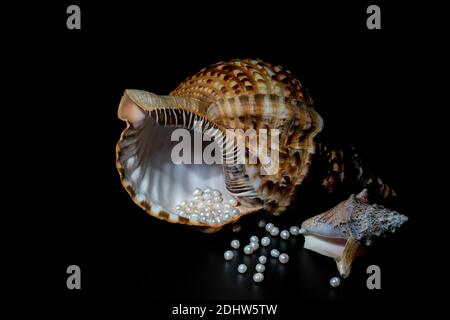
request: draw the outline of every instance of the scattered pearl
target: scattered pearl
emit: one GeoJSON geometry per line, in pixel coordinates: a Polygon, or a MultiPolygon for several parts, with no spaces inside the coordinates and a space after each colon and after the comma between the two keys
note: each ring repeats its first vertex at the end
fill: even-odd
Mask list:
{"type": "Polygon", "coordinates": [[[265,227],[266,231],[270,232],[274,227],[273,223],[267,223],[265,227]]]}
{"type": "Polygon", "coordinates": [[[245,264],[240,264],[238,267],[238,272],[242,274],[246,272],[248,268],[247,267],[245,264]]]}
{"type": "Polygon", "coordinates": [[[229,260],[233,259],[234,255],[232,251],[230,250],[228,250],[224,252],[224,256],[225,260],[229,261],[229,260]]]}
{"type": "Polygon", "coordinates": [[[265,266],[262,264],[257,264],[255,268],[256,271],[261,273],[265,271],[265,266]]]}
{"type": "Polygon", "coordinates": [[[263,228],[265,227],[266,223],[264,219],[259,219],[257,223],[258,227],[263,228]]]}
{"type": "Polygon", "coordinates": [[[289,261],[289,257],[288,254],[284,253],[283,253],[279,255],[279,259],[280,263],[285,264],[289,261]]]}
{"type": "Polygon", "coordinates": [[[269,246],[271,241],[270,242],[270,238],[266,236],[267,237],[263,237],[261,240],[261,245],[267,247],[265,246],[269,246]]]}
{"type": "Polygon", "coordinates": [[[285,240],[287,240],[290,236],[290,235],[289,231],[285,230],[282,230],[280,233],[280,237],[285,240]]]}
{"type": "Polygon", "coordinates": [[[259,249],[259,243],[257,242],[251,242],[250,245],[253,251],[255,251],[259,249]]]}
{"type": "Polygon", "coordinates": [[[291,226],[289,230],[292,235],[295,236],[299,235],[300,231],[299,227],[297,226],[291,226]]]}
{"type": "Polygon", "coordinates": [[[276,249],[272,249],[270,253],[272,257],[278,258],[280,254],[280,252],[276,249]]]}
{"type": "Polygon", "coordinates": [[[250,237],[250,242],[259,242],[259,240],[257,236],[254,235],[250,237]]]}
{"type": "Polygon", "coordinates": [[[201,196],[203,192],[202,191],[200,188],[195,188],[193,192],[193,193],[194,198],[196,196],[201,196]]]}
{"type": "Polygon", "coordinates": [[[264,279],[264,275],[261,273],[255,273],[253,276],[253,281],[258,283],[263,281],[264,279]]]}
{"type": "Polygon", "coordinates": [[[277,227],[273,227],[271,231],[270,232],[271,236],[274,236],[275,237],[279,235],[279,228],[277,227]]]}
{"type": "Polygon", "coordinates": [[[339,277],[334,277],[330,279],[330,285],[333,287],[337,287],[339,286],[341,281],[339,277]]]}
{"type": "Polygon", "coordinates": [[[253,253],[253,249],[251,245],[246,245],[244,248],[244,253],[248,255],[252,254],[253,253]]]}
{"type": "Polygon", "coordinates": [[[261,264],[265,264],[267,261],[267,257],[265,256],[260,256],[258,259],[259,263],[261,264]]]}
{"type": "Polygon", "coordinates": [[[241,231],[241,226],[238,224],[236,224],[232,226],[232,232],[237,233],[241,231]]]}
{"type": "Polygon", "coordinates": [[[230,198],[232,199],[229,199],[228,203],[232,206],[235,206],[233,207],[237,206],[238,203],[236,199],[234,198],[230,198]]]}
{"type": "Polygon", "coordinates": [[[236,240],[232,240],[231,243],[231,247],[235,249],[239,249],[240,245],[240,244],[239,240],[235,239],[236,240]]]}

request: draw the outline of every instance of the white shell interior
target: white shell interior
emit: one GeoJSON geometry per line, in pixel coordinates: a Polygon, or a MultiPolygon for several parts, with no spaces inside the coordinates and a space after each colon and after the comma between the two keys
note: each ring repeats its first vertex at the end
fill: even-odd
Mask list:
{"type": "MultiPolygon", "coordinates": [[[[140,202],[148,200],[151,204],[151,210],[156,213],[163,210],[171,213],[175,213],[175,206],[186,200],[191,200],[194,189],[210,187],[220,191],[225,202],[232,197],[226,189],[222,164],[176,164],[171,158],[172,148],[180,142],[171,140],[172,133],[177,127],[163,127],[157,123],[130,100],[128,100],[121,107],[118,114],[136,126],[145,126],[144,135],[138,138],[146,140],[138,144],[136,148],[131,148],[133,154],[127,154],[127,148],[121,148],[125,153],[121,156],[123,160],[119,159],[124,169],[124,176],[125,184],[131,184],[136,193],[136,200],[140,202]]],[[[198,133],[191,131],[191,160],[203,151],[193,147],[193,140],[198,133]]],[[[125,146],[132,141],[125,139],[121,142],[125,146]]]]}

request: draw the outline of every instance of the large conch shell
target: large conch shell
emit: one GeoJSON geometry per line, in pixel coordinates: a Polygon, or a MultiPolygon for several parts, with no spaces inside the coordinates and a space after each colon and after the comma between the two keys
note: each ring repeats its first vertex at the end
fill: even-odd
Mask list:
{"type": "Polygon", "coordinates": [[[375,237],[378,237],[388,232],[393,232],[409,219],[406,216],[378,205],[370,205],[368,201],[368,191],[365,189],[357,195],[353,195],[333,208],[323,213],[313,217],[303,222],[300,231],[305,237],[304,248],[317,252],[321,254],[335,259],[339,273],[346,278],[350,273],[353,260],[360,253],[363,246],[369,246],[375,237]]]}
{"type": "Polygon", "coordinates": [[[135,202],[153,216],[171,222],[203,227],[209,231],[215,231],[225,224],[234,222],[243,215],[263,209],[276,214],[283,212],[291,204],[298,188],[306,177],[315,148],[314,138],[322,128],[322,119],[312,106],[312,101],[305,95],[299,82],[281,67],[272,66],[259,60],[234,60],[215,64],[202,70],[182,83],[168,96],[161,96],[139,90],[126,90],[119,107],[118,117],[128,123],[117,145],[117,166],[123,185],[135,202]],[[279,144],[275,146],[269,143],[269,151],[279,151],[279,169],[273,174],[263,175],[261,161],[255,164],[218,164],[173,164],[170,155],[175,143],[170,138],[173,130],[180,127],[200,133],[212,129],[218,135],[223,135],[227,129],[279,129],[279,144]],[[175,205],[189,198],[194,188],[204,188],[208,186],[220,190],[224,198],[238,199],[240,214],[227,221],[213,225],[177,215],[174,209],[175,205]]]}

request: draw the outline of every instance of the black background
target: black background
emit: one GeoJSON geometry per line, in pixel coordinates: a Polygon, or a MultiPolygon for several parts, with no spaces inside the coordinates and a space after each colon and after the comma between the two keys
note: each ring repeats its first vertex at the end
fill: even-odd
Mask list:
{"type": "MultiPolygon", "coordinates": [[[[307,306],[307,301],[333,307],[335,302],[357,302],[365,306],[391,305],[403,310],[430,293],[423,284],[431,281],[426,266],[433,258],[433,251],[422,238],[423,226],[422,217],[431,210],[425,199],[435,190],[425,181],[432,171],[423,169],[435,148],[425,130],[432,120],[430,100],[434,93],[425,88],[430,79],[423,75],[433,63],[424,54],[439,55],[430,48],[437,35],[430,31],[428,7],[379,3],[382,11],[382,30],[366,29],[366,8],[370,3],[310,4],[282,2],[244,4],[234,1],[211,4],[97,3],[78,1],[82,12],[82,30],[67,30],[65,11],[70,2],[15,10],[22,17],[9,24],[12,30],[26,20],[36,26],[24,37],[10,37],[21,46],[22,64],[31,76],[21,80],[22,98],[30,106],[28,116],[37,127],[27,145],[29,155],[38,171],[37,177],[30,182],[35,192],[27,199],[38,204],[34,210],[23,198],[16,209],[30,227],[27,253],[20,253],[29,266],[37,260],[45,273],[37,279],[25,271],[21,274],[25,281],[16,287],[19,295],[41,296],[45,294],[68,301],[141,298],[145,301],[162,300],[172,303],[221,299],[263,299],[282,302],[288,308],[307,306]],[[321,139],[325,141],[352,144],[358,149],[367,166],[393,185],[401,195],[395,207],[411,219],[398,233],[378,242],[367,257],[358,259],[351,274],[337,290],[328,286],[329,279],[337,274],[334,261],[302,249],[303,238],[290,239],[286,245],[292,259],[286,267],[269,261],[265,281],[257,286],[251,281],[249,272],[244,277],[236,274],[237,262],[225,263],[222,256],[234,236],[229,229],[213,235],[203,234],[186,227],[164,223],[152,218],[134,204],[121,186],[115,167],[115,145],[125,124],[116,118],[117,107],[124,89],[137,88],[165,95],[188,76],[215,62],[234,58],[257,58],[282,65],[296,75],[312,96],[325,124],[321,139]],[[82,291],[69,291],[66,287],[66,267],[72,264],[80,265],[82,272],[82,291]],[[369,291],[366,287],[366,266],[378,264],[382,271],[382,290],[369,291]]],[[[287,228],[332,205],[324,203],[323,208],[309,207],[285,213],[276,223],[287,228]]],[[[255,226],[256,216],[242,221],[243,231],[236,236],[243,242],[253,233],[262,234],[255,226]]]]}

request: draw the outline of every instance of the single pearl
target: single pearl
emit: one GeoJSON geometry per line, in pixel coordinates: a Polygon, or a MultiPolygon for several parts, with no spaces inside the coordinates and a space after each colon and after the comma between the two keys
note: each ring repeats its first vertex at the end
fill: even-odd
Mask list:
{"type": "Polygon", "coordinates": [[[262,255],[262,256],[259,257],[258,260],[260,264],[265,264],[267,261],[267,257],[262,255]]]}
{"type": "Polygon", "coordinates": [[[231,243],[231,247],[235,249],[238,249],[240,247],[240,243],[239,240],[235,239],[236,240],[232,240],[231,243]]]}
{"type": "Polygon", "coordinates": [[[337,287],[339,286],[341,281],[339,277],[334,277],[330,279],[330,285],[333,287],[337,287]]]}
{"type": "Polygon", "coordinates": [[[228,250],[224,252],[224,256],[225,260],[227,260],[228,261],[233,259],[234,255],[232,251],[230,250],[228,250]]]}
{"type": "Polygon", "coordinates": [[[192,208],[196,207],[196,203],[193,201],[189,201],[188,206],[188,207],[192,208]]]}
{"type": "Polygon", "coordinates": [[[272,257],[278,258],[280,254],[280,252],[276,249],[272,249],[270,253],[272,257]]]}
{"type": "Polygon", "coordinates": [[[207,217],[206,216],[202,216],[201,215],[200,220],[202,223],[206,223],[207,221],[207,217]]]}
{"type": "Polygon", "coordinates": [[[244,264],[240,264],[238,267],[238,272],[242,274],[246,272],[247,270],[247,266],[244,264]]]}
{"type": "Polygon", "coordinates": [[[222,197],[218,196],[214,196],[213,199],[214,202],[219,204],[222,205],[222,197]]]}
{"type": "Polygon", "coordinates": [[[236,224],[232,226],[232,232],[237,233],[241,231],[241,226],[238,224],[236,224]]]}
{"type": "Polygon", "coordinates": [[[244,248],[244,253],[248,255],[252,254],[253,253],[253,249],[250,245],[246,245],[244,248]]]}
{"type": "Polygon", "coordinates": [[[228,200],[228,202],[230,205],[234,207],[237,206],[238,202],[235,198],[232,198],[228,200]]]}
{"type": "Polygon", "coordinates": [[[209,193],[213,190],[209,187],[206,187],[203,192],[205,193],[209,193]]]}
{"type": "Polygon", "coordinates": [[[274,228],[274,224],[272,223],[267,223],[265,227],[266,231],[269,232],[274,228]]]}
{"type": "Polygon", "coordinates": [[[300,230],[298,226],[291,226],[289,230],[292,235],[295,236],[299,235],[299,232],[300,230]]]}
{"type": "Polygon", "coordinates": [[[283,253],[279,255],[279,259],[280,263],[284,264],[288,262],[289,260],[289,256],[287,255],[289,254],[283,253]]]}
{"type": "Polygon", "coordinates": [[[270,232],[271,236],[274,236],[275,237],[279,235],[279,228],[277,227],[273,227],[273,228],[270,232]]]}
{"type": "Polygon", "coordinates": [[[256,271],[261,273],[265,271],[265,266],[262,264],[257,264],[255,268],[256,271]]]}
{"type": "Polygon", "coordinates": [[[205,207],[205,203],[203,201],[199,201],[198,203],[197,201],[197,208],[200,209],[204,209],[205,207]]]}
{"type": "Polygon", "coordinates": [[[205,205],[209,207],[213,207],[213,200],[211,199],[206,200],[204,201],[205,205]]]}
{"type": "Polygon", "coordinates": [[[280,233],[280,237],[285,240],[287,240],[290,236],[290,235],[289,231],[285,230],[282,230],[280,233]]]}
{"type": "Polygon", "coordinates": [[[199,202],[203,200],[203,197],[201,195],[197,195],[193,197],[193,199],[195,202],[199,202]]]}
{"type": "Polygon", "coordinates": [[[194,198],[196,196],[201,196],[203,192],[202,191],[200,188],[195,188],[193,192],[193,193],[194,198]]]}
{"type": "Polygon", "coordinates": [[[211,212],[211,208],[210,208],[206,206],[205,206],[204,210],[205,214],[209,214],[211,212]]]}
{"type": "Polygon", "coordinates": [[[258,227],[263,228],[265,227],[266,223],[264,219],[259,219],[257,223],[258,227]]]}
{"type": "Polygon", "coordinates": [[[232,209],[231,210],[231,214],[234,216],[236,216],[240,214],[240,213],[239,209],[235,208],[234,208],[232,209]]]}
{"type": "Polygon", "coordinates": [[[271,241],[270,242],[270,238],[266,236],[262,238],[261,241],[261,245],[267,247],[265,246],[269,246],[271,241]]]}
{"type": "Polygon", "coordinates": [[[211,200],[213,197],[211,193],[210,192],[206,192],[206,190],[203,194],[203,199],[204,201],[211,200]]]}
{"type": "Polygon", "coordinates": [[[187,201],[183,201],[179,204],[183,207],[186,207],[187,205],[187,201]]]}
{"type": "Polygon", "coordinates": [[[259,242],[259,240],[257,236],[254,235],[250,237],[250,242],[259,242]]]}
{"type": "Polygon", "coordinates": [[[222,195],[222,194],[219,190],[215,189],[213,190],[212,191],[212,195],[215,197],[221,197],[222,195]]]}
{"type": "Polygon", "coordinates": [[[185,209],[185,213],[189,215],[190,214],[192,213],[192,209],[190,207],[186,207],[185,209]]]}
{"type": "Polygon", "coordinates": [[[175,208],[176,211],[182,210],[182,206],[181,205],[177,205],[175,208]]]}
{"type": "Polygon", "coordinates": [[[223,209],[226,210],[230,210],[231,208],[231,207],[228,203],[224,203],[223,205],[223,209]]]}
{"type": "Polygon", "coordinates": [[[264,279],[264,275],[261,273],[255,273],[253,276],[253,281],[258,283],[263,281],[264,279]]]}
{"type": "Polygon", "coordinates": [[[250,245],[254,252],[255,251],[259,249],[259,243],[257,242],[251,242],[250,245]]]}
{"type": "Polygon", "coordinates": [[[222,207],[221,203],[214,203],[213,208],[217,210],[221,210],[222,208],[222,207]]]}
{"type": "Polygon", "coordinates": [[[231,219],[231,218],[230,214],[226,213],[224,213],[223,218],[226,222],[227,221],[231,219]]]}

